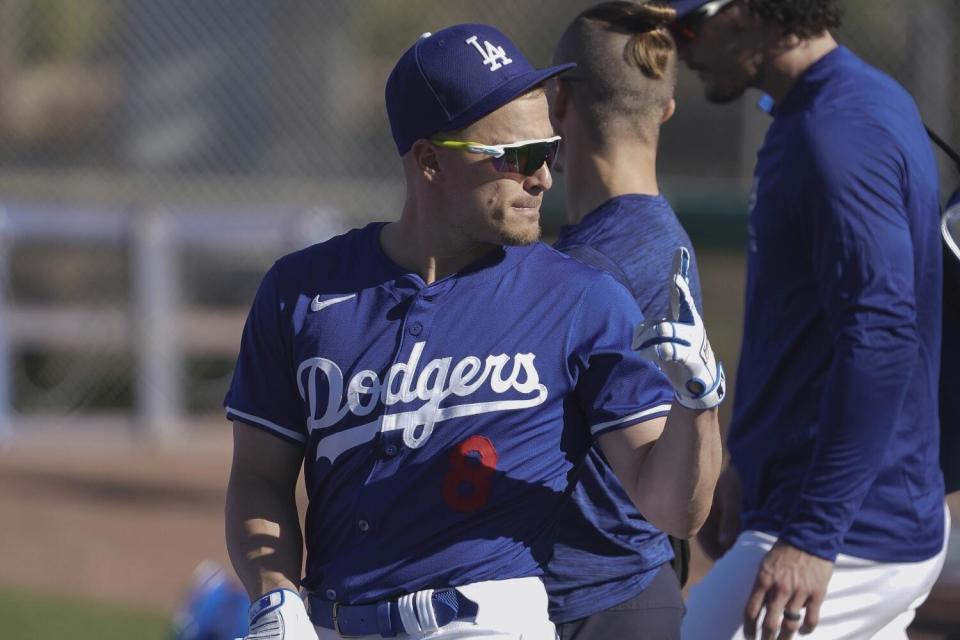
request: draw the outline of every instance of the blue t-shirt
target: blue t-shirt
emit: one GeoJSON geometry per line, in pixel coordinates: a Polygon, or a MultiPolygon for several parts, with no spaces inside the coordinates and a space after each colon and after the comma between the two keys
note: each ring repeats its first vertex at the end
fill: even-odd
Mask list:
{"type": "Polygon", "coordinates": [[[307,556],[304,585],[318,597],[348,604],[373,601],[419,590],[541,574],[562,496],[593,439],[604,432],[667,414],[673,393],[665,376],[630,350],[631,331],[642,315],[627,291],[611,277],[541,244],[500,248],[465,269],[430,285],[390,261],[380,248],[380,222],[281,258],[265,276],[247,321],[232,385],[226,399],[227,415],[303,447],[308,506],[305,524],[307,556]]]}
{"type": "Polygon", "coordinates": [[[939,553],[943,540],[943,480],[938,463],[937,390],[941,342],[942,257],[938,227],[938,174],[935,159],[913,99],[895,82],[840,46],[812,66],[773,110],[774,120],[759,152],[751,210],[744,340],[737,376],[734,413],[728,439],[731,459],[743,483],[742,526],[767,532],[826,560],[842,553],[882,562],[920,561],[939,553]]]}
{"type": "MultiPolygon", "coordinates": [[[[595,446],[589,452],[585,466],[560,518],[553,555],[544,578],[548,590],[551,620],[559,624],[598,613],[636,596],[650,583],[659,567],[673,558],[672,548],[666,536],[642,517],[595,446]]],[[[696,303],[702,311],[699,278],[691,242],[668,203],[662,196],[628,195],[612,198],[590,213],[577,225],[564,227],[555,248],[610,273],[629,289],[645,316],[655,320],[666,317],[669,306],[668,281],[676,248],[684,245],[691,253],[690,285],[696,303]]]]}

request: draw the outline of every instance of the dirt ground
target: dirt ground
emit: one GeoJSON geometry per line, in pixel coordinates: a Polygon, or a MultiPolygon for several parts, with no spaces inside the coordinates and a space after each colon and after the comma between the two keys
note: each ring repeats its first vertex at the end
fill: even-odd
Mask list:
{"type": "Polygon", "coordinates": [[[222,517],[229,458],[228,425],[224,424],[223,433],[194,449],[111,447],[106,448],[41,446],[13,447],[0,453],[0,586],[110,602],[147,610],[172,612],[183,596],[195,567],[205,558],[227,564],[222,517]]]}
{"type": "MultiPolygon", "coordinates": [[[[37,593],[78,597],[166,613],[173,612],[183,597],[193,570],[202,560],[214,560],[229,567],[223,537],[222,512],[230,458],[229,425],[224,424],[186,446],[150,446],[115,443],[107,445],[88,440],[68,445],[62,440],[23,444],[0,450],[0,585],[37,593]]],[[[957,614],[960,598],[960,567],[953,564],[950,583],[938,587],[920,618],[929,620],[957,614]]],[[[710,565],[695,546],[691,582],[696,583],[710,565]]],[[[933,640],[945,635],[912,633],[911,638],[933,640]]],[[[953,513],[960,513],[960,493],[952,497],[953,513]]]]}

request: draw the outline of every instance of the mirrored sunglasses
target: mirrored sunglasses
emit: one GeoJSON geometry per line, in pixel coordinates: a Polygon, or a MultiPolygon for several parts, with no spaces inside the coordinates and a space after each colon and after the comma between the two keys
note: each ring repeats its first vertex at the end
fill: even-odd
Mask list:
{"type": "Polygon", "coordinates": [[[498,145],[489,145],[468,141],[444,140],[431,140],[432,143],[440,147],[459,150],[465,152],[490,156],[491,163],[497,171],[507,173],[516,173],[532,177],[545,163],[548,169],[552,168],[557,157],[561,136],[554,136],[549,138],[533,140],[527,140],[498,145]]]}

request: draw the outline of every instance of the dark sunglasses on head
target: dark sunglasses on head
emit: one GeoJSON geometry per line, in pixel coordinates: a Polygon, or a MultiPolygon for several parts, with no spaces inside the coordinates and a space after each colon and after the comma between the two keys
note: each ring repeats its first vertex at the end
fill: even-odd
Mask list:
{"type": "Polygon", "coordinates": [[[481,154],[489,156],[495,169],[500,172],[521,174],[527,176],[533,176],[545,163],[548,169],[552,168],[556,159],[561,138],[559,135],[548,138],[533,140],[527,140],[498,145],[490,145],[468,141],[444,140],[430,140],[434,144],[441,147],[459,150],[470,153],[481,154]]]}
{"type": "Polygon", "coordinates": [[[695,40],[704,22],[716,15],[735,0],[715,0],[706,3],[694,11],[676,20],[668,25],[668,29],[679,44],[688,43],[695,40]]]}

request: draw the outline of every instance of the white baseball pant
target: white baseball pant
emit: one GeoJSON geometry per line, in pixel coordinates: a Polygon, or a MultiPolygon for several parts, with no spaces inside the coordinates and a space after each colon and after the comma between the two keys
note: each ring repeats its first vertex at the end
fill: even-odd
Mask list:
{"type": "MultiPolygon", "coordinates": [[[[476,640],[480,639],[525,640],[556,640],[555,627],[548,617],[546,591],[540,578],[528,577],[507,580],[478,582],[456,588],[466,596],[478,604],[479,610],[475,621],[455,620],[435,631],[422,633],[403,634],[397,639],[414,640],[441,638],[445,640],[476,640]]],[[[315,628],[320,640],[340,640],[341,636],[332,630],[317,626],[315,628]]],[[[361,640],[379,640],[379,635],[362,636],[361,640]]]]}
{"type": "MultiPolygon", "coordinates": [[[[949,510],[945,507],[945,533],[944,546],[936,556],[922,562],[904,563],[881,563],[842,554],[838,556],[820,613],[820,622],[812,634],[802,636],[803,640],[907,640],[906,630],[915,616],[915,611],[928,596],[944,564],[951,527],[949,510]]],[[[763,557],[777,541],[776,537],[757,531],[742,532],[733,547],[714,565],[701,582],[691,588],[682,629],[683,640],[743,640],[743,612],[763,557]]]]}

